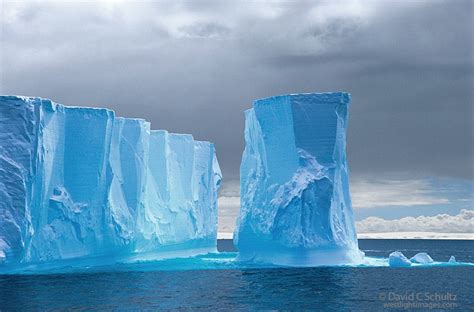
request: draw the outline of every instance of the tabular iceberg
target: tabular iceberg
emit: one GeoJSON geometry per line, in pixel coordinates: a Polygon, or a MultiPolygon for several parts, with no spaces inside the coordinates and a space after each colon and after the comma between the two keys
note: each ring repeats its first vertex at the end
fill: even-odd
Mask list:
{"type": "Polygon", "coordinates": [[[241,165],[241,208],[236,230],[234,234],[234,243],[239,251],[239,258],[243,261],[269,262],[276,264],[298,266],[327,265],[359,262],[364,254],[359,251],[357,242],[348,182],[348,168],[346,158],[346,133],[350,95],[346,93],[321,93],[319,94],[299,94],[278,96],[255,101],[253,107],[245,112],[245,140],[246,144],[241,165]]]}
{"type": "Polygon", "coordinates": [[[191,135],[174,134],[163,131],[150,130],[150,123],[140,119],[118,118],[112,110],[64,106],[45,99],[10,96],[0,96],[0,268],[32,263],[52,263],[90,259],[89,264],[97,264],[144,255],[169,253],[169,256],[197,254],[216,250],[217,218],[217,194],[222,177],[212,143],[195,141],[191,135]]]}

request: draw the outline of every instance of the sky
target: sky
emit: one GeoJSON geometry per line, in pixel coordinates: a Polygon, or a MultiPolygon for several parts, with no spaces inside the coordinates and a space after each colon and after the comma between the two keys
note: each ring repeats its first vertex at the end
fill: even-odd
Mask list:
{"type": "MultiPolygon", "coordinates": [[[[387,229],[386,221],[402,222],[405,217],[452,215],[455,220],[469,218],[474,229],[474,217],[463,210],[474,210],[473,141],[473,2],[460,0],[440,1],[128,1],[113,0],[92,1],[0,1],[0,93],[45,97],[67,105],[106,107],[115,110],[119,116],[144,118],[152,122],[152,128],[193,134],[196,139],[214,141],[225,181],[220,196],[220,231],[232,231],[239,208],[238,193],[239,166],[243,149],[244,110],[250,108],[253,100],[279,94],[307,92],[346,91],[352,94],[347,150],[351,176],[351,190],[356,218],[365,229],[387,229]]],[[[453,221],[450,230],[457,231],[460,225],[453,221]]]]}

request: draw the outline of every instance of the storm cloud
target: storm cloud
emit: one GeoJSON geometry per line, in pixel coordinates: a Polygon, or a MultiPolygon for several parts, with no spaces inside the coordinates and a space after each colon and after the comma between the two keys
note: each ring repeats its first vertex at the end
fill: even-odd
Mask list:
{"type": "Polygon", "coordinates": [[[352,93],[348,154],[353,179],[404,175],[408,179],[430,176],[473,179],[472,1],[275,1],[245,2],[223,1],[175,2],[129,1],[51,2],[45,1],[1,2],[1,69],[0,93],[47,97],[63,104],[108,107],[122,116],[145,118],[152,122],[152,128],[192,134],[197,139],[215,142],[223,174],[229,181],[237,179],[243,146],[244,110],[250,107],[254,99],[286,93],[335,91],[342,90],[352,93]]]}

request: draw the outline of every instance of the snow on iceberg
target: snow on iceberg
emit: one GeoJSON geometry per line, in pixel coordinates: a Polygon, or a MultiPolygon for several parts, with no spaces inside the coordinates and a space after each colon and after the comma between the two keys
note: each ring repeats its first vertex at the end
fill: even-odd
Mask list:
{"type": "Polygon", "coordinates": [[[68,107],[45,99],[11,96],[0,96],[0,263],[8,266],[29,263],[44,263],[69,259],[107,259],[122,258],[137,254],[182,251],[186,254],[202,253],[216,250],[217,213],[217,194],[222,176],[217,161],[213,144],[194,140],[192,136],[151,130],[149,122],[139,119],[117,118],[112,110],[94,108],[68,107]]]}
{"type": "Polygon", "coordinates": [[[346,93],[318,93],[316,94],[298,94],[273,97],[255,101],[254,107],[245,112],[245,140],[246,144],[241,165],[241,208],[236,230],[234,234],[234,242],[239,251],[239,259],[243,261],[265,262],[284,265],[301,266],[344,264],[361,262],[363,255],[358,246],[349,190],[348,171],[346,156],[346,134],[350,95],[346,93]]]}

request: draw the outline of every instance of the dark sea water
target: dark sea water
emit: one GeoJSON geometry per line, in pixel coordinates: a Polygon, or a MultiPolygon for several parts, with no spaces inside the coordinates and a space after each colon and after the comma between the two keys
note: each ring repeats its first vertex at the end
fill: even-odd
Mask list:
{"type": "MultiPolygon", "coordinates": [[[[218,256],[211,265],[204,265],[205,258],[198,260],[203,269],[195,269],[196,261],[178,262],[164,271],[145,266],[141,269],[128,270],[124,268],[103,273],[95,271],[76,273],[40,275],[0,275],[0,311],[21,310],[152,310],[163,309],[243,311],[265,309],[296,310],[348,311],[474,311],[474,266],[448,266],[405,268],[375,267],[259,268],[226,265],[219,266],[218,256]]],[[[452,254],[461,262],[474,262],[474,241],[430,240],[359,240],[360,248],[369,256],[386,258],[391,251],[399,250],[409,257],[420,251],[428,252],[436,261],[447,261],[452,254]]],[[[223,264],[234,252],[232,241],[222,240],[219,244],[219,250],[224,252],[222,258],[223,264]]]]}

